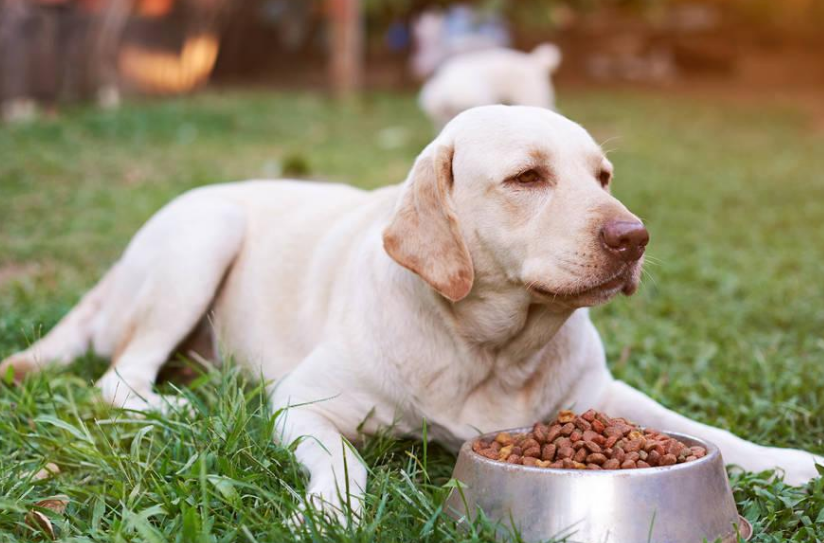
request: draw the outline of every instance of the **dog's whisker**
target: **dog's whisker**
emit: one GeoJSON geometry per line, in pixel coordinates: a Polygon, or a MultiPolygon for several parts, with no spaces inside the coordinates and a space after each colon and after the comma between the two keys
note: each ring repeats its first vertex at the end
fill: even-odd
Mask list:
{"type": "Polygon", "coordinates": [[[619,140],[623,138],[621,137],[623,136],[617,135],[609,137],[598,144],[600,145],[598,146],[602,147],[608,143],[615,140],[619,140]]]}

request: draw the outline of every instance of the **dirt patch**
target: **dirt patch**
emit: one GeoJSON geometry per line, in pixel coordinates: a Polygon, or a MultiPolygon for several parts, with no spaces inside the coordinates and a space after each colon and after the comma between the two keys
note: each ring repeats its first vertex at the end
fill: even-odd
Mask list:
{"type": "Polygon", "coordinates": [[[10,263],[0,264],[0,289],[15,281],[25,278],[35,277],[40,274],[42,270],[42,266],[37,263],[28,263],[8,262],[10,263]]]}

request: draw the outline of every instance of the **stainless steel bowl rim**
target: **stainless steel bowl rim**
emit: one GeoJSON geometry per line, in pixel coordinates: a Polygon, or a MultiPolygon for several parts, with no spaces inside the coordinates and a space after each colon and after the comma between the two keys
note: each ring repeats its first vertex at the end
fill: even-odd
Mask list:
{"type": "Polygon", "coordinates": [[[631,477],[641,477],[651,474],[687,469],[700,463],[709,461],[720,453],[718,448],[713,444],[688,434],[678,432],[658,431],[680,441],[686,440],[695,442],[707,450],[707,454],[703,457],[693,461],[669,466],[658,466],[647,468],[608,470],[575,469],[567,468],[545,468],[534,466],[526,466],[518,464],[510,464],[502,461],[489,459],[475,452],[472,448],[474,442],[484,439],[492,439],[499,434],[504,432],[512,434],[527,433],[531,431],[533,426],[516,428],[496,431],[480,435],[467,441],[462,445],[462,449],[468,449],[468,453],[474,456],[475,460],[485,464],[492,465],[505,470],[523,470],[558,475],[579,477],[583,476],[594,477],[614,476],[631,477]]]}

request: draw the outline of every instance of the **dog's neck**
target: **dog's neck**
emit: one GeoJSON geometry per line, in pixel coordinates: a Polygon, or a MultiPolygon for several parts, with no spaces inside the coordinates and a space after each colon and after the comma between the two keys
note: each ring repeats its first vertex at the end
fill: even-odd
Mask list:
{"type": "Polygon", "coordinates": [[[476,279],[472,292],[461,301],[453,304],[444,301],[443,306],[451,327],[469,346],[491,354],[506,364],[524,364],[549,343],[574,311],[569,308],[559,308],[537,303],[522,285],[512,284],[501,285],[500,280],[488,281],[476,279]]]}

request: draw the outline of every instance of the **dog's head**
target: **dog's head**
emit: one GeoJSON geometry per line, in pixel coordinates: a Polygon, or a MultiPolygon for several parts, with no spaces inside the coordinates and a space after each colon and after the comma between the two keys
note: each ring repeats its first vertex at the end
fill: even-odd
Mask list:
{"type": "Polygon", "coordinates": [[[480,273],[523,287],[539,302],[575,307],[590,306],[605,302],[618,293],[632,294],[638,286],[645,247],[649,238],[643,223],[609,192],[614,169],[602,150],[582,127],[547,109],[513,106],[487,106],[466,111],[455,118],[419,156],[404,185],[395,213],[384,233],[384,248],[395,261],[418,274],[447,299],[457,301],[468,295],[480,273]]]}

